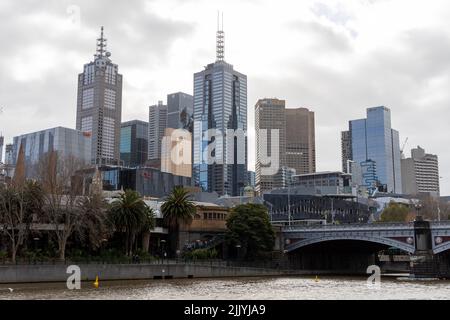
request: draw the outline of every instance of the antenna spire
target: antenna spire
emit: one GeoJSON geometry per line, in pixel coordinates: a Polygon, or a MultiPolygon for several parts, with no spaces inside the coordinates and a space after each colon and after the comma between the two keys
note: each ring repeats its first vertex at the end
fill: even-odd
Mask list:
{"type": "Polygon", "coordinates": [[[216,60],[217,62],[222,61],[224,61],[225,53],[224,48],[225,50],[225,35],[223,29],[223,11],[222,14],[222,21],[220,26],[220,14],[218,11],[217,23],[217,27],[216,46],[216,60]]]}
{"type": "Polygon", "coordinates": [[[106,37],[105,39],[104,36],[104,28],[102,25],[101,29],[101,33],[100,38],[97,39],[97,52],[96,57],[99,58],[104,57],[106,53],[107,41],[106,37]]]}

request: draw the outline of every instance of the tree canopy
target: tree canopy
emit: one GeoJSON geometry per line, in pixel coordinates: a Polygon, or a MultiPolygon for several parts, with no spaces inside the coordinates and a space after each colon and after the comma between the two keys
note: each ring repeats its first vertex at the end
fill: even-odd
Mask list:
{"type": "Polygon", "coordinates": [[[391,202],[382,212],[380,221],[383,222],[406,222],[414,220],[414,217],[409,207],[403,204],[402,204],[391,202]]]}
{"type": "Polygon", "coordinates": [[[260,257],[272,251],[275,243],[275,233],[270,222],[266,206],[255,204],[244,204],[236,207],[232,210],[227,220],[227,226],[228,230],[226,236],[227,242],[229,245],[238,249],[237,253],[240,258],[249,259],[260,257]]]}

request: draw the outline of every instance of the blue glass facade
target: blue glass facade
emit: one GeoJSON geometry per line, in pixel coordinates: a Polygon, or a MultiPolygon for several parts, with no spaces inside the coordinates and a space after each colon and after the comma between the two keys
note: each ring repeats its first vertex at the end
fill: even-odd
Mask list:
{"type": "Polygon", "coordinates": [[[247,137],[240,138],[227,136],[227,130],[240,130],[246,134],[247,128],[247,77],[233,69],[232,65],[221,61],[206,66],[205,70],[194,75],[194,157],[193,174],[195,185],[208,192],[216,192],[220,195],[239,195],[247,183],[247,137]],[[208,153],[213,157],[215,161],[208,160],[208,153]],[[242,154],[243,161],[239,161],[242,154]],[[218,131],[208,131],[211,129],[218,131]]]}
{"type": "Polygon", "coordinates": [[[13,148],[12,153],[14,166],[16,163],[21,144],[24,148],[26,172],[27,178],[35,178],[38,176],[37,167],[40,159],[50,152],[57,151],[59,158],[72,157],[86,164],[90,163],[91,157],[91,137],[83,132],[68,128],[59,127],[18,136],[13,138],[13,148]]]}
{"type": "Polygon", "coordinates": [[[367,118],[358,120],[350,121],[349,125],[350,129],[352,145],[352,160],[361,166],[366,176],[361,183],[368,187],[373,187],[369,181],[378,180],[378,183],[385,186],[387,192],[398,193],[402,192],[401,178],[400,159],[399,133],[391,128],[391,117],[390,110],[385,107],[377,107],[367,109],[367,118]]]}
{"type": "Polygon", "coordinates": [[[129,167],[136,167],[145,165],[148,158],[148,123],[143,121],[135,120],[122,123],[121,127],[120,144],[120,159],[124,166],[129,167]]]}

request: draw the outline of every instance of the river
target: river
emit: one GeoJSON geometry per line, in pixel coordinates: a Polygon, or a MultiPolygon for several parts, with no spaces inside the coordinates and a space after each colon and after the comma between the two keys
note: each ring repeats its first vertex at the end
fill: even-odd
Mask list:
{"type": "Polygon", "coordinates": [[[367,287],[365,278],[331,277],[322,277],[318,279],[314,277],[282,277],[280,278],[245,278],[223,279],[188,279],[166,280],[132,281],[101,282],[99,288],[95,289],[91,283],[83,283],[81,290],[71,291],[66,289],[65,284],[36,284],[0,285],[0,299],[35,300],[93,300],[97,299],[108,300],[157,300],[161,299],[194,300],[200,299],[209,300],[219,299],[228,300],[269,300],[273,299],[288,300],[323,300],[338,299],[342,300],[361,299],[377,300],[396,299],[450,299],[450,281],[412,281],[393,278],[382,278],[380,289],[367,287]]]}

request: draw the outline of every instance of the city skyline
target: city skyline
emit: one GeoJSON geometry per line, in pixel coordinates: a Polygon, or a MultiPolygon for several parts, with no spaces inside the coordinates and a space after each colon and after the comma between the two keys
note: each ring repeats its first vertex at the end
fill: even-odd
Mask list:
{"type": "MultiPolygon", "coordinates": [[[[31,37],[39,30],[31,30],[33,18],[39,15],[41,11],[23,7],[20,13],[25,21],[21,27],[15,26],[13,20],[5,19],[0,23],[2,27],[19,33],[12,49],[6,49],[0,66],[1,100],[1,130],[5,136],[5,144],[11,143],[13,136],[59,126],[75,128],[76,76],[93,51],[93,39],[97,38],[99,26],[104,25],[115,63],[119,64],[124,77],[123,102],[123,121],[147,118],[148,107],[172,92],[181,91],[192,94],[192,74],[214,58],[215,45],[214,40],[216,14],[217,8],[225,11],[225,30],[227,34],[227,59],[248,76],[249,170],[254,168],[254,115],[251,107],[259,98],[274,97],[288,101],[288,108],[304,106],[316,112],[316,137],[317,171],[340,170],[340,132],[346,128],[348,120],[363,118],[366,108],[384,105],[392,110],[392,123],[400,133],[400,144],[408,137],[411,145],[422,145],[429,153],[438,154],[441,164],[441,189],[443,195],[450,193],[449,169],[444,165],[450,161],[450,152],[442,147],[446,142],[445,107],[450,100],[446,91],[449,80],[445,75],[449,65],[446,56],[449,41],[444,24],[449,12],[439,1],[425,5],[412,1],[408,13],[402,13],[402,23],[395,24],[394,16],[399,13],[399,5],[388,1],[355,1],[349,4],[334,0],[328,5],[315,1],[299,4],[295,13],[288,13],[291,4],[277,8],[263,1],[258,1],[262,6],[255,11],[261,17],[286,15],[286,21],[271,25],[272,31],[260,25],[261,31],[242,20],[256,5],[252,2],[245,3],[243,13],[232,10],[237,4],[208,3],[202,11],[189,17],[181,14],[182,10],[193,11],[193,3],[153,2],[147,7],[141,3],[127,10],[135,13],[143,8],[140,18],[128,25],[115,26],[112,21],[95,15],[103,1],[92,4],[82,1],[72,1],[80,6],[81,23],[79,27],[70,23],[66,10],[70,4],[63,1],[61,5],[54,2],[42,3],[49,18],[43,28],[59,23],[62,27],[40,37],[35,42],[31,37]],[[292,43],[282,37],[275,36],[291,22],[297,27],[287,33],[307,44],[292,43]],[[258,52],[254,47],[263,40],[275,46],[291,44],[289,53],[269,46],[258,52]],[[152,48],[145,44],[145,56],[138,48],[130,55],[129,46],[144,42],[152,42],[152,48]],[[381,12],[386,15],[383,25],[370,26],[381,12]],[[375,12],[368,23],[363,22],[369,11],[375,12]],[[330,49],[325,55],[316,53],[317,49],[330,49]],[[435,40],[441,49],[431,48],[435,40]],[[47,115],[35,118],[34,113],[47,115]],[[429,123],[422,122],[426,118],[432,118],[429,123]],[[228,24],[227,19],[238,23],[228,24]],[[64,70],[61,77],[59,69],[64,70]],[[145,25],[147,19],[152,21],[145,25]]],[[[112,6],[112,16],[117,15],[123,5],[112,6]]],[[[11,8],[23,5],[5,1],[2,6],[11,8]]]]}

